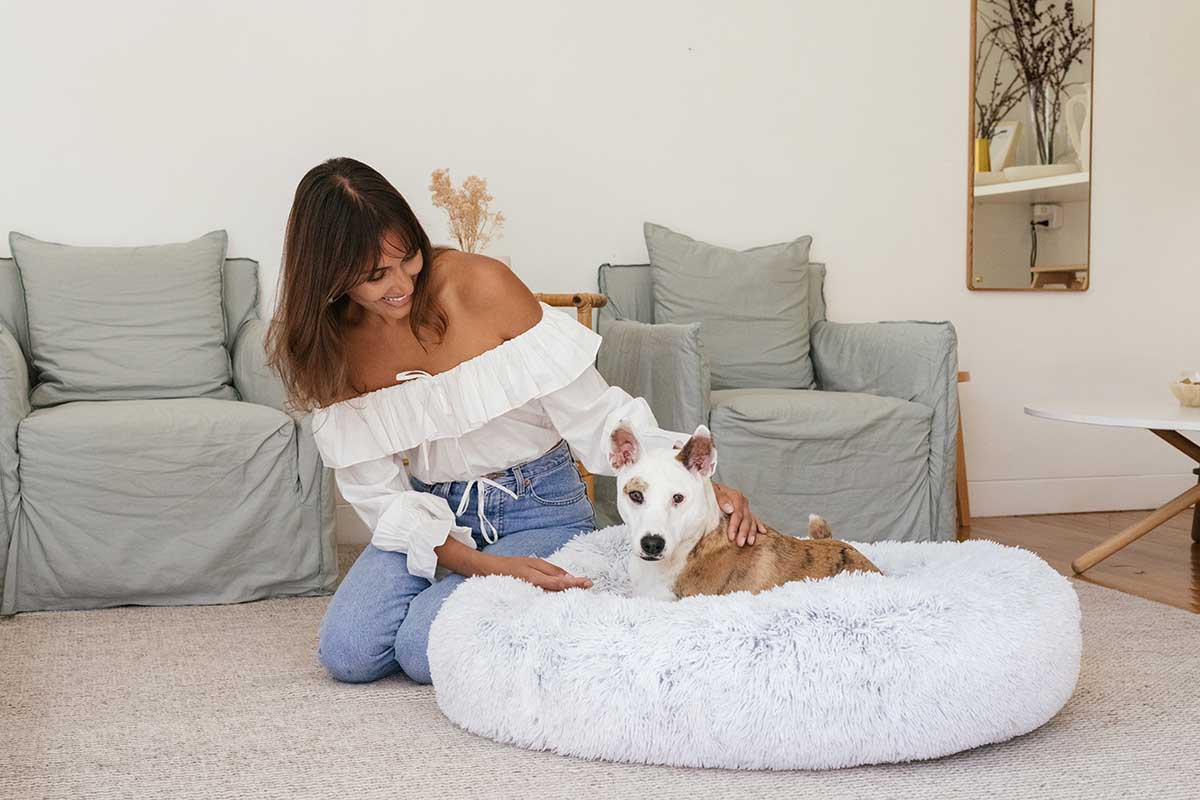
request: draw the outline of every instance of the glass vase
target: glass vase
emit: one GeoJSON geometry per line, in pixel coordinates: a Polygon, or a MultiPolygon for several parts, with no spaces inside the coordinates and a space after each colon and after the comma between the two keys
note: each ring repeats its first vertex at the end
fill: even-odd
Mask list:
{"type": "Polygon", "coordinates": [[[1054,164],[1054,139],[1055,117],[1053,90],[1043,85],[1029,85],[1028,100],[1032,124],[1034,131],[1038,163],[1044,165],[1054,164]]]}

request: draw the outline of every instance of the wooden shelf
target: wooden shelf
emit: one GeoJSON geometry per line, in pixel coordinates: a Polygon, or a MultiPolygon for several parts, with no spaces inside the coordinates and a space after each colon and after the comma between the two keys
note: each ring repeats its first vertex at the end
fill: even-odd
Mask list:
{"type": "Polygon", "coordinates": [[[1060,203],[1086,201],[1090,190],[1090,172],[1076,172],[1061,175],[1017,181],[1011,181],[974,187],[974,195],[979,203],[1029,204],[1034,203],[1060,203]]]}

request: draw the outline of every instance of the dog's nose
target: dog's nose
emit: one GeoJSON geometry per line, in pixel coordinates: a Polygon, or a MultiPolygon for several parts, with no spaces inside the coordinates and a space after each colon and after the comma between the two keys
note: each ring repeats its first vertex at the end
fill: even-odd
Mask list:
{"type": "Polygon", "coordinates": [[[640,541],[641,549],[646,555],[653,556],[658,556],[662,554],[665,548],[665,540],[662,536],[655,534],[649,534],[642,537],[640,541]]]}

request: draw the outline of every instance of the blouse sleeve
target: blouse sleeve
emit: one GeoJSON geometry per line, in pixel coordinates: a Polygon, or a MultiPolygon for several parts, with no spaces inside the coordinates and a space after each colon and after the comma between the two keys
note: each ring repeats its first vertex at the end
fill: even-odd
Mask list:
{"type": "Polygon", "coordinates": [[[380,549],[406,553],[408,572],[434,582],[449,571],[437,568],[437,556],[433,549],[452,537],[470,547],[475,548],[470,528],[456,524],[456,518],[444,498],[428,493],[413,490],[400,456],[396,454],[335,468],[335,479],[343,496],[372,532],[371,544],[380,549]]]}
{"type": "Polygon", "coordinates": [[[685,443],[691,434],[661,429],[645,398],[634,398],[619,386],[610,386],[593,366],[589,366],[572,382],[560,389],[542,397],[542,405],[557,430],[570,445],[590,473],[611,476],[615,474],[608,457],[612,431],[623,418],[630,422],[640,439],[658,447],[671,447],[685,443]]]}

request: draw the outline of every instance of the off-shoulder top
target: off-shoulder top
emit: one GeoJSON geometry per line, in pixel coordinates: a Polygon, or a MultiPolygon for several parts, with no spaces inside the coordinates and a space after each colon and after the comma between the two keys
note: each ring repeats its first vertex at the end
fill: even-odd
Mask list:
{"type": "Polygon", "coordinates": [[[494,541],[494,530],[482,516],[484,491],[503,488],[482,476],[531,460],[565,439],[591,474],[613,475],[608,456],[610,434],[621,419],[628,419],[648,443],[666,447],[686,440],[689,434],[661,430],[647,402],[607,383],[593,365],[602,338],[559,309],[541,303],[542,317],[534,326],[497,346],[438,374],[410,370],[396,374],[399,383],[314,410],[312,424],[316,444],[325,464],[335,469],[335,479],[343,496],[370,529],[374,547],[406,553],[409,572],[434,581],[446,574],[433,551],[450,537],[475,548],[470,528],[456,523],[473,488],[477,491],[481,533],[486,541],[494,541]],[[444,498],[411,488],[409,473],[426,483],[470,481],[458,511],[452,511],[444,498]]]}

